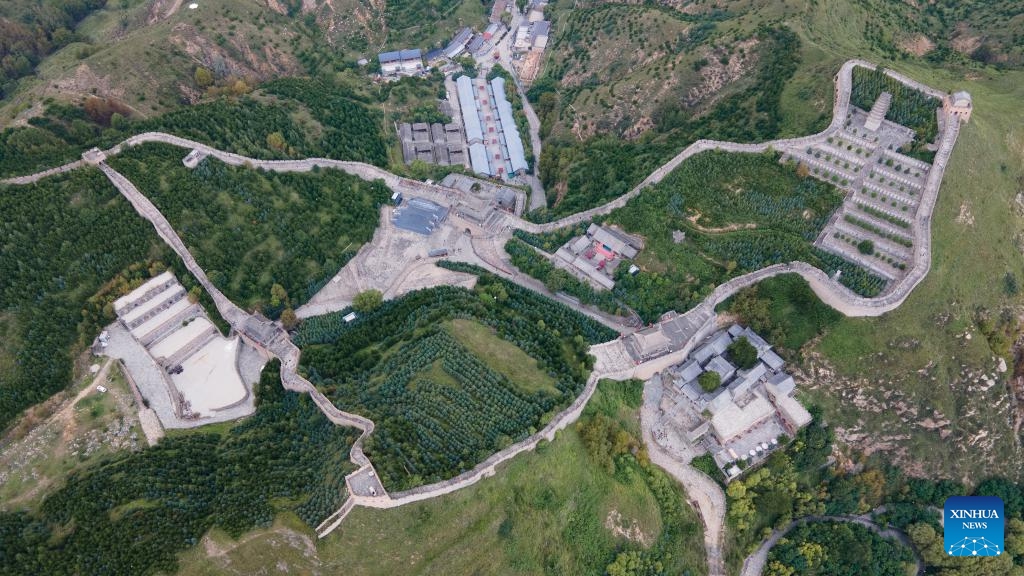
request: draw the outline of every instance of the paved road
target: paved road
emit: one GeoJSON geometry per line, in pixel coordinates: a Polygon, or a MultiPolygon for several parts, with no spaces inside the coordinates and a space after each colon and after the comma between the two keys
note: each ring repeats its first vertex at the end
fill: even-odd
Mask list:
{"type": "Polygon", "coordinates": [[[745,559],[741,572],[741,576],[760,576],[766,565],[769,552],[778,542],[785,535],[796,526],[812,522],[848,522],[858,524],[867,528],[884,538],[896,540],[911,549],[915,556],[916,573],[921,575],[924,571],[924,563],[918,552],[906,534],[901,531],[881,527],[872,520],[870,514],[863,515],[852,515],[822,516],[814,515],[792,521],[785,528],[774,530],[756,551],[745,559]]]}
{"type": "Polygon", "coordinates": [[[641,427],[644,442],[652,462],[663,469],[682,484],[692,504],[696,509],[704,526],[704,538],[709,576],[726,576],[723,557],[726,505],[725,495],[721,487],[706,475],[669,453],[652,438],[653,423],[657,421],[656,416],[660,399],[660,382],[649,381],[645,383],[643,396],[644,400],[641,412],[641,427]]]}

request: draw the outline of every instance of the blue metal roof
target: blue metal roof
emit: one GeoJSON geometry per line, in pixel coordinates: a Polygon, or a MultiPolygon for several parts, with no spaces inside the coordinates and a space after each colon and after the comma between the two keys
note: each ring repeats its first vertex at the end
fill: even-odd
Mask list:
{"type": "Polygon", "coordinates": [[[420,59],[422,54],[420,49],[412,49],[386,52],[379,54],[379,60],[381,64],[405,60],[420,59]]]}
{"type": "Polygon", "coordinates": [[[471,145],[475,140],[479,142],[483,140],[483,134],[478,109],[476,103],[472,80],[467,76],[462,75],[456,81],[459,101],[463,122],[466,128],[466,136],[467,140],[471,145]]]}
{"type": "Polygon", "coordinates": [[[425,235],[431,234],[434,230],[448,216],[448,209],[434,202],[420,198],[411,198],[405,206],[395,210],[393,221],[396,227],[425,235]]]}
{"type": "Polygon", "coordinates": [[[492,88],[500,123],[507,147],[509,161],[513,172],[525,171],[528,167],[525,157],[524,146],[515,121],[511,103],[506,98],[504,78],[498,76],[491,81],[492,88]]]}

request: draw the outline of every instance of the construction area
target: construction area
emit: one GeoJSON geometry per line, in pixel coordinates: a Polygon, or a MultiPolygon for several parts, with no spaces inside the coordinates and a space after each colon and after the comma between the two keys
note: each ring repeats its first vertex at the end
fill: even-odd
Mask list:
{"type": "Polygon", "coordinates": [[[518,76],[525,86],[530,86],[537,77],[542,67],[545,52],[551,31],[550,21],[546,20],[544,13],[547,3],[543,0],[538,0],[533,2],[527,7],[525,20],[516,28],[514,40],[511,44],[512,50],[512,64],[518,76]]]}
{"type": "Polygon", "coordinates": [[[794,398],[795,384],[793,377],[784,371],[784,361],[772,350],[770,345],[751,329],[734,324],[713,334],[692,351],[683,363],[671,367],[659,376],[661,390],[657,423],[652,434],[659,444],[674,453],[686,454],[688,460],[705,453],[711,454],[715,462],[729,480],[737,477],[747,468],[760,462],[802,428],[811,422],[811,414],[794,398]],[[732,345],[745,341],[757,351],[757,361],[747,369],[738,369],[732,356],[732,345]],[[702,385],[702,374],[713,374],[711,381],[721,383],[711,390],[702,385]]]}
{"type": "Polygon", "coordinates": [[[115,301],[114,309],[119,319],[100,335],[96,348],[100,353],[121,359],[127,369],[129,379],[141,395],[147,408],[153,410],[164,428],[184,428],[233,419],[252,413],[254,409],[252,386],[258,378],[264,362],[261,356],[238,337],[225,338],[207,316],[203,308],[193,301],[172,273],[167,270],[115,301]]]}
{"type": "Polygon", "coordinates": [[[477,252],[489,248],[488,239],[498,237],[509,228],[507,217],[521,214],[526,205],[526,194],[523,190],[462,174],[449,174],[438,186],[431,184],[431,199],[414,196],[407,198],[397,191],[392,198],[392,205],[382,207],[380,224],[370,242],[361,247],[355,256],[308,302],[296,310],[298,317],[305,318],[340,310],[350,306],[356,295],[367,290],[380,290],[388,300],[414,290],[443,285],[473,287],[476,276],[451,271],[433,265],[437,260],[446,258],[483,265],[500,263],[501,257],[488,253],[487,258],[477,257],[477,252]]]}

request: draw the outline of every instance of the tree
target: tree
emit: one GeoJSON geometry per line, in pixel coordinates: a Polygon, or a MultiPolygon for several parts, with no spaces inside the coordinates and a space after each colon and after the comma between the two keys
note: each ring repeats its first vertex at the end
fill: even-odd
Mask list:
{"type": "Polygon", "coordinates": [[[271,286],[271,296],[270,305],[275,307],[288,304],[288,295],[286,289],[281,285],[276,283],[271,286]]]}
{"type": "Polygon", "coordinates": [[[741,369],[750,369],[758,362],[758,351],[748,340],[745,336],[742,336],[728,346],[728,351],[731,358],[741,369]]]}
{"type": "Polygon", "coordinates": [[[294,328],[298,323],[298,319],[293,309],[288,307],[281,313],[280,320],[285,329],[290,330],[294,328]]]}
{"type": "Polygon", "coordinates": [[[553,293],[558,292],[563,290],[572,282],[573,278],[565,271],[561,269],[554,269],[549,273],[545,282],[545,286],[553,293]]]}
{"type": "Polygon", "coordinates": [[[874,254],[874,245],[872,241],[867,239],[860,241],[857,245],[857,249],[861,254],[870,255],[874,254]]]}
{"type": "Polygon", "coordinates": [[[381,306],[383,302],[383,294],[378,290],[374,289],[370,289],[357,294],[353,301],[352,306],[356,311],[366,313],[374,310],[381,306]]]}
{"type": "Polygon", "coordinates": [[[809,176],[809,169],[807,165],[803,163],[798,163],[796,170],[796,174],[801,178],[805,178],[809,176]]]}
{"type": "Polygon", "coordinates": [[[705,371],[698,376],[698,383],[705,392],[712,392],[718,388],[721,384],[721,377],[717,372],[711,371],[705,371]]]}
{"type": "Polygon", "coordinates": [[[266,141],[268,146],[272,149],[278,151],[283,151],[286,149],[287,145],[283,135],[280,131],[276,131],[267,135],[266,141]]]}
{"type": "Polygon", "coordinates": [[[214,80],[212,72],[208,69],[203,67],[196,67],[194,75],[195,84],[201,88],[206,88],[212,85],[214,80]]]}

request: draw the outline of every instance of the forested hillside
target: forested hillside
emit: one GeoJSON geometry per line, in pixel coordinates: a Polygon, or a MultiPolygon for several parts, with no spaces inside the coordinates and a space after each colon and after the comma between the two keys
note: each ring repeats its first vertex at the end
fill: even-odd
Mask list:
{"type": "Polygon", "coordinates": [[[17,80],[34,72],[35,67],[49,54],[76,40],[75,29],[79,22],[94,11],[104,6],[107,0],[49,0],[33,2],[22,0],[9,0],[0,4],[0,102],[13,89],[17,80]]]}
{"type": "MultiPolygon", "coordinates": [[[[517,268],[546,282],[551,290],[563,290],[612,313],[620,310],[619,301],[638,313],[645,321],[652,322],[668,310],[685,311],[699,303],[718,285],[730,278],[774,264],[802,260],[830,274],[842,269],[841,282],[856,292],[870,297],[882,291],[885,280],[844,259],[814,247],[813,242],[842,200],[842,193],[832,185],[799,173],[794,164],[780,164],[778,153],[749,154],[708,151],[689,158],[660,182],[604,218],[645,239],[645,247],[636,260],[642,271],[632,276],[625,265],[618,268],[613,292],[598,292],[547,263],[544,257],[513,240],[506,248],[517,268]]],[[[563,232],[541,235],[517,233],[517,237],[550,252],[569,239],[563,232]]]]}
{"type": "Polygon", "coordinates": [[[49,107],[46,114],[32,119],[27,127],[10,128],[0,133],[0,177],[26,174],[78,159],[82,152],[94,146],[108,148],[129,136],[148,131],[163,131],[202,142],[221,149],[244,155],[268,159],[317,156],[365,162],[381,166],[387,164],[388,145],[380,123],[381,115],[369,101],[344,87],[309,79],[285,79],[267,84],[255,95],[227,96],[149,119],[131,120],[116,112],[109,100],[91,99],[82,107],[55,105],[49,107]]]}
{"type": "Polygon", "coordinates": [[[46,179],[35,185],[20,187],[0,187],[0,319],[8,337],[0,340],[0,372],[0,429],[4,429],[21,410],[45,399],[70,384],[73,355],[97,335],[99,327],[112,320],[109,310],[103,312],[103,304],[124,287],[150,276],[146,266],[127,269],[132,265],[166,254],[148,222],[140,218],[98,170],[80,170],[63,177],[46,179]]]}
{"type": "Polygon", "coordinates": [[[369,182],[337,170],[320,170],[309,173],[275,173],[228,166],[210,157],[193,170],[183,167],[181,160],[186,151],[170,145],[150,144],[130,149],[110,163],[132,181],[164,213],[214,284],[244,309],[260,308],[266,316],[277,319],[285,309],[293,309],[304,303],[343,266],[374,233],[380,218],[379,208],[390,198],[390,190],[380,182],[369,182]]]}
{"type": "MultiPolygon", "coordinates": [[[[692,142],[701,138],[748,142],[767,140],[778,135],[781,121],[780,100],[784,87],[799,65],[800,40],[790,29],[764,29],[756,35],[760,57],[747,88],[724,97],[706,112],[696,116],[681,106],[666,104],[658,116],[652,129],[636,140],[626,140],[614,135],[596,135],[580,142],[576,137],[555,138],[544,145],[539,173],[547,189],[558,192],[548,194],[548,210],[530,214],[533,219],[546,220],[601,204],[628,191],[651,172],[692,142]]],[[[538,100],[537,111],[546,127],[552,125],[565,111],[559,99],[554,96],[556,86],[539,82],[531,91],[531,97],[538,100]]]]}
{"type": "Polygon", "coordinates": [[[383,304],[380,308],[350,324],[341,319],[347,310],[303,322],[296,341],[303,347],[302,366],[312,381],[339,405],[375,420],[376,428],[365,449],[389,490],[400,490],[448,478],[473,467],[492,453],[522,439],[542,427],[553,414],[571,402],[582,389],[593,360],[587,355],[588,345],[614,338],[614,333],[590,319],[555,302],[475,268],[456,265],[461,269],[482,274],[474,291],[448,287],[419,291],[383,304]],[[537,361],[538,367],[552,377],[553,387],[527,389],[504,374],[491,358],[474,354],[447,331],[439,331],[438,324],[452,318],[471,319],[484,325],[537,361]]]}
{"type": "Polygon", "coordinates": [[[65,575],[106,573],[128,575],[174,572],[178,552],[196,544],[205,532],[216,525],[234,536],[271,522],[278,511],[292,511],[313,527],[342,505],[345,475],[352,470],[347,454],[355,435],[351,429],[339,427],[327,420],[307,396],[284,391],[280,385],[278,360],[265,368],[257,389],[257,409],[254,415],[221,434],[198,431],[169,438],[140,453],[120,455],[68,478],[67,485],[45,499],[39,513],[0,513],[0,574],[34,574],[65,575]]]}

